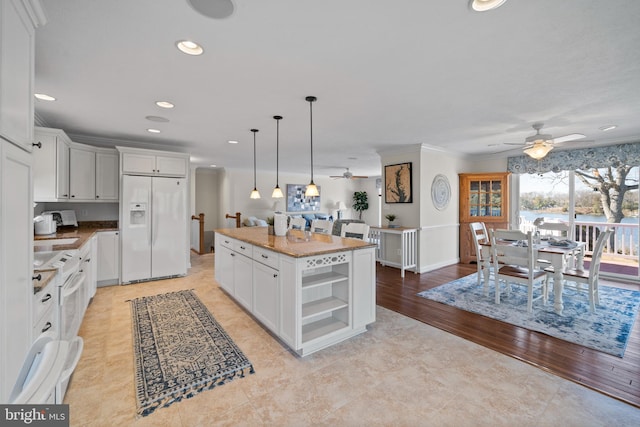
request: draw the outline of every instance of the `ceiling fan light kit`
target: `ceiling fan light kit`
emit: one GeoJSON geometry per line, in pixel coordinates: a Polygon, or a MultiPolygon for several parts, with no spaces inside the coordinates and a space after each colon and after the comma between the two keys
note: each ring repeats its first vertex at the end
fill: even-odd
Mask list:
{"type": "Polygon", "coordinates": [[[532,158],[536,160],[540,160],[543,158],[555,147],[551,144],[546,141],[535,141],[533,146],[523,149],[524,153],[528,155],[532,158]]]}
{"type": "Polygon", "coordinates": [[[478,12],[482,12],[492,10],[497,8],[507,1],[505,0],[471,0],[470,5],[473,10],[478,12]]]}

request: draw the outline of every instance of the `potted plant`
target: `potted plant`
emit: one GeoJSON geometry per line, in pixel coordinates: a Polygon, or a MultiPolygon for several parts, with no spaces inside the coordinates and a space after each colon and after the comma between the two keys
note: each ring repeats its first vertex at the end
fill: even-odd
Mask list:
{"type": "Polygon", "coordinates": [[[394,214],[389,214],[385,215],[385,217],[389,222],[388,225],[389,228],[393,228],[396,227],[392,224],[395,219],[396,219],[396,215],[394,214]]]}
{"type": "Polygon", "coordinates": [[[353,198],[354,202],[352,206],[354,210],[356,210],[359,214],[359,218],[361,221],[363,211],[368,209],[369,205],[368,204],[368,197],[366,191],[358,191],[354,193],[353,198]]]}

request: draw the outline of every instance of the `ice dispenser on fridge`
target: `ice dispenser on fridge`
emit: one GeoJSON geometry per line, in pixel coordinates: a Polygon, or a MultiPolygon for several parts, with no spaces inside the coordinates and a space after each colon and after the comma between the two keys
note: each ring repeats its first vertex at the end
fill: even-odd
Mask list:
{"type": "Polygon", "coordinates": [[[139,225],[145,225],[146,223],[147,207],[147,203],[137,203],[133,202],[135,203],[130,203],[130,209],[129,207],[130,217],[130,223],[132,226],[139,225]]]}

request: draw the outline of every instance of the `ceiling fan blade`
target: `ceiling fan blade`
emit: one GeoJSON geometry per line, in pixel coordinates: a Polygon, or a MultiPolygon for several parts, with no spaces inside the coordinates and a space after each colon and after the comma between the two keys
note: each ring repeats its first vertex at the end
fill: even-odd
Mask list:
{"type": "Polygon", "coordinates": [[[341,175],[339,176],[330,176],[328,177],[336,179],[341,178],[345,178],[341,175]]]}
{"type": "Polygon", "coordinates": [[[367,176],[355,176],[355,175],[350,178],[355,179],[365,179],[370,177],[367,176]]]}
{"type": "Polygon", "coordinates": [[[507,145],[520,146],[524,146],[528,144],[524,143],[512,143],[506,142],[502,144],[507,145]]]}
{"type": "Polygon", "coordinates": [[[570,134],[556,138],[553,139],[553,142],[557,144],[560,143],[578,140],[584,139],[586,137],[584,134],[575,133],[571,134],[570,134]]]}

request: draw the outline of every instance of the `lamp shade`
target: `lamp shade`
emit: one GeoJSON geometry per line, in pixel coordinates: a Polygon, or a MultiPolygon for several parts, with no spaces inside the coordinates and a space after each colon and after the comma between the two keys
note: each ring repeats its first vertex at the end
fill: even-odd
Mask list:
{"type": "Polygon", "coordinates": [[[336,201],[336,210],[344,210],[346,209],[346,205],[342,201],[338,201],[337,203],[336,201]]]}

